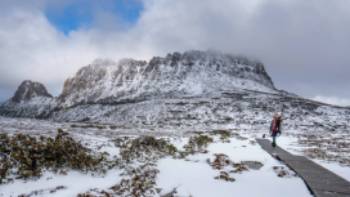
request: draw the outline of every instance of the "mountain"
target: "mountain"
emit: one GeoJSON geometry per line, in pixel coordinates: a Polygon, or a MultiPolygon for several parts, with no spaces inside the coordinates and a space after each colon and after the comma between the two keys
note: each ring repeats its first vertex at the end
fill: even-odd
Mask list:
{"type": "Polygon", "coordinates": [[[132,100],[137,101],[158,98],[178,98],[211,94],[227,90],[238,89],[242,88],[270,92],[277,92],[271,79],[266,72],[262,63],[241,57],[209,51],[205,52],[199,51],[190,51],[182,54],[178,53],[169,54],[165,57],[154,57],[148,62],[129,59],[125,59],[117,63],[111,61],[99,60],[79,70],[74,78],[66,80],[63,91],[59,98],[63,107],[69,107],[81,104],[94,103],[99,103],[110,104],[132,100]]]}
{"type": "Polygon", "coordinates": [[[55,98],[49,93],[44,85],[38,82],[34,82],[29,80],[24,80],[20,85],[15,92],[14,96],[0,106],[0,114],[5,116],[20,117],[40,118],[44,118],[48,116],[50,112],[56,104],[55,103],[55,98]]]}
{"type": "Polygon", "coordinates": [[[325,104],[302,98],[298,96],[276,88],[262,63],[240,56],[236,56],[213,51],[189,51],[182,53],[175,52],[164,57],[154,57],[149,62],[130,59],[124,59],[118,62],[107,60],[96,60],[91,64],[80,69],[75,76],[66,80],[61,94],[53,99],[42,86],[29,94],[21,93],[0,106],[0,114],[5,116],[47,118],[56,121],[73,121],[103,124],[110,124],[120,128],[132,128],[166,130],[204,130],[208,128],[241,128],[264,129],[268,128],[271,117],[276,111],[282,111],[285,118],[284,125],[286,129],[311,130],[346,130],[350,128],[347,124],[350,120],[350,109],[325,104]]]}
{"type": "Polygon", "coordinates": [[[29,80],[24,80],[20,85],[14,95],[11,99],[12,102],[18,103],[28,101],[35,97],[43,97],[52,98],[52,95],[48,93],[46,87],[42,84],[38,82],[33,82],[29,80]]]}

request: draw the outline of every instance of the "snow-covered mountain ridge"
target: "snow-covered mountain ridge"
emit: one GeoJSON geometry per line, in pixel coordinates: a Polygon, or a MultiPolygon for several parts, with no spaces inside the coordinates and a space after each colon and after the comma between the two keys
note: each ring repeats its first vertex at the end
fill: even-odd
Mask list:
{"type": "Polygon", "coordinates": [[[277,111],[283,111],[285,119],[285,127],[291,129],[316,129],[329,131],[336,130],[349,130],[350,109],[333,106],[305,99],[285,91],[276,89],[263,64],[244,57],[236,56],[210,51],[190,51],[182,53],[175,52],[164,57],[154,57],[149,62],[130,59],[125,59],[118,62],[107,60],[97,60],[91,64],[80,69],[75,76],[65,81],[63,91],[58,97],[39,95],[16,103],[11,99],[0,106],[0,115],[16,117],[30,117],[51,119],[57,121],[65,121],[90,122],[102,124],[112,124],[121,128],[140,128],[181,130],[196,130],[210,128],[232,128],[252,126],[256,128],[266,129],[273,113],[277,111]]]}
{"type": "Polygon", "coordinates": [[[198,96],[236,89],[244,89],[258,90],[268,92],[276,92],[275,88],[262,63],[250,60],[246,58],[209,51],[205,52],[199,51],[191,51],[183,53],[177,53],[169,54],[165,57],[154,57],[148,62],[129,59],[125,59],[117,63],[111,61],[99,60],[79,70],[75,77],[66,80],[62,94],[58,97],[63,107],[70,107],[78,104],[97,103],[111,104],[125,100],[146,100],[154,98],[180,98],[188,96],[198,96]]]}

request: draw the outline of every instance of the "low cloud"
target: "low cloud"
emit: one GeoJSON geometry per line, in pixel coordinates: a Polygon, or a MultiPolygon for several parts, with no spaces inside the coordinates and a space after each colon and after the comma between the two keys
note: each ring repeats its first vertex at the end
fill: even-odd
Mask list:
{"type": "Polygon", "coordinates": [[[321,96],[317,96],[311,99],[313,99],[313,100],[322,102],[335,105],[342,106],[350,106],[350,99],[344,99],[335,97],[321,96]]]}
{"type": "Polygon", "coordinates": [[[329,1],[323,0],[254,0],[248,1],[240,0],[236,1],[226,0],[219,1],[203,0],[147,0],[143,1],[144,8],[137,22],[131,26],[126,24],[113,13],[103,13],[98,11],[94,14],[95,20],[90,27],[82,27],[66,34],[62,33],[46,18],[45,9],[49,6],[61,6],[70,2],[69,0],[59,1],[47,1],[43,0],[35,1],[5,1],[0,2],[0,95],[0,99],[11,96],[8,92],[14,92],[15,88],[23,79],[30,79],[43,82],[54,95],[59,94],[65,79],[73,74],[81,67],[90,63],[97,58],[107,58],[117,60],[124,57],[130,57],[138,59],[148,59],[155,55],[164,55],[169,52],[193,49],[214,49],[236,54],[242,54],[259,59],[264,62],[277,87],[308,97],[315,97],[315,95],[334,95],[338,98],[350,98],[349,86],[350,60],[348,53],[350,49],[350,1],[346,0],[329,1]]]}

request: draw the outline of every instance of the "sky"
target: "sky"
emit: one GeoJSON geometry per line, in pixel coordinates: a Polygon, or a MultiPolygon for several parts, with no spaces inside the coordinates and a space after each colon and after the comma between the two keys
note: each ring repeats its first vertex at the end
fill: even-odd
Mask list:
{"type": "Polygon", "coordinates": [[[216,50],[233,54],[244,55],[262,61],[278,89],[283,89],[305,97],[340,105],[350,105],[350,0],[344,0],[209,0],[40,0],[0,0],[0,102],[11,97],[19,84],[26,79],[42,82],[54,96],[61,92],[64,80],[73,76],[77,70],[99,58],[108,58],[116,61],[122,58],[149,59],[153,56],[163,56],[170,52],[192,50],[216,50]]]}

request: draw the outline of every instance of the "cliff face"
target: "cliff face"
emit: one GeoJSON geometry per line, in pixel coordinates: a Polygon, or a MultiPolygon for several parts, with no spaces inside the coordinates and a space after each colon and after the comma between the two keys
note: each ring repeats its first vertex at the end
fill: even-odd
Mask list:
{"type": "Polygon", "coordinates": [[[25,102],[30,100],[36,97],[43,97],[52,98],[52,95],[48,93],[48,92],[46,88],[44,85],[38,82],[34,82],[29,80],[26,80],[22,82],[16,91],[14,95],[11,99],[11,101],[16,103],[25,102]]]}
{"type": "Polygon", "coordinates": [[[67,80],[64,85],[64,89],[59,99],[63,107],[68,107],[75,106],[79,104],[96,103],[109,104],[126,101],[139,100],[145,100],[155,98],[178,98],[211,94],[227,90],[240,89],[247,89],[271,92],[276,92],[275,88],[262,63],[250,60],[246,58],[240,57],[214,52],[191,51],[183,53],[176,53],[170,54],[165,57],[154,57],[149,62],[126,59],[117,63],[109,61],[95,61],[94,63],[79,70],[75,77],[67,80]]]}
{"type": "Polygon", "coordinates": [[[116,125],[122,128],[142,129],[199,130],[221,128],[241,128],[268,129],[271,117],[276,111],[283,111],[285,129],[308,130],[323,130],[327,131],[340,130],[349,130],[350,109],[333,106],[305,99],[281,90],[277,90],[262,63],[242,57],[209,51],[189,51],[182,53],[175,52],[164,57],[154,57],[149,62],[126,59],[116,62],[105,60],[97,60],[91,64],[80,69],[73,78],[67,79],[64,84],[63,92],[57,97],[53,98],[42,84],[28,81],[24,81],[20,86],[13,97],[0,106],[0,115],[15,117],[44,118],[59,121],[67,121],[90,122],[116,125]]]}
{"type": "Polygon", "coordinates": [[[8,116],[13,117],[20,117],[41,118],[45,118],[49,116],[50,112],[56,105],[55,98],[53,98],[51,94],[49,94],[45,86],[39,82],[35,82],[28,80],[24,80],[17,89],[13,97],[4,103],[0,105],[0,115],[8,116]]]}

